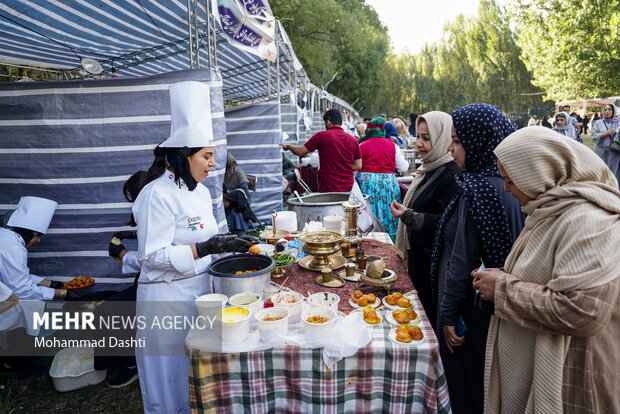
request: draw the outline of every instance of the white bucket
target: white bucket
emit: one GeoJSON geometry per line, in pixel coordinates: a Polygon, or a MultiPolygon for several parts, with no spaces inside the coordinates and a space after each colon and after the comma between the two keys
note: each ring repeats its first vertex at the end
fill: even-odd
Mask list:
{"type": "Polygon", "coordinates": [[[297,213],[293,211],[278,211],[276,218],[276,228],[279,230],[283,230],[291,232],[297,232],[297,213]]]}
{"type": "Polygon", "coordinates": [[[323,222],[325,230],[341,234],[343,233],[344,220],[342,216],[327,216],[323,218],[323,222]]]}

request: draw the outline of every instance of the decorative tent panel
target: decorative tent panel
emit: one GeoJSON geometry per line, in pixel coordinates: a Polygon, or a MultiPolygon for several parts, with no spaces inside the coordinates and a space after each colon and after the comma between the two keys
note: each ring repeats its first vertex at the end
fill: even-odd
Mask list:
{"type": "MultiPolygon", "coordinates": [[[[276,30],[277,62],[273,63],[234,47],[225,40],[210,8],[211,1],[189,0],[191,14],[188,14],[188,2],[151,0],[123,1],[102,0],[94,3],[87,0],[40,1],[32,0],[3,0],[0,4],[0,62],[59,69],[81,69],[81,59],[88,58],[98,61],[103,69],[103,77],[140,77],[191,68],[189,53],[189,30],[198,37],[199,51],[192,54],[195,67],[217,67],[221,72],[225,99],[245,102],[263,99],[279,93],[286,95],[295,85],[310,92],[317,88],[305,81],[305,73],[296,59],[288,37],[279,23],[276,30]]],[[[348,104],[324,91],[324,98],[350,109],[348,104]]]]}
{"type": "Polygon", "coordinates": [[[239,165],[246,173],[257,177],[257,189],[250,206],[261,221],[267,221],[271,219],[270,213],[271,209],[282,210],[282,154],[280,146],[282,134],[280,107],[279,100],[270,100],[231,108],[225,110],[225,116],[227,140],[227,148],[236,159],[239,165]]]}
{"type": "MultiPolygon", "coordinates": [[[[60,203],[47,235],[30,249],[29,264],[32,273],[60,280],[66,280],[80,274],[101,278],[108,282],[133,281],[120,273],[120,265],[108,257],[107,246],[114,232],[129,229],[127,225],[131,210],[122,193],[122,185],[135,171],[148,169],[153,159],[153,148],[169,136],[170,127],[169,85],[181,81],[193,80],[207,83],[211,88],[213,126],[216,137],[225,137],[225,128],[221,77],[213,69],[182,71],[135,79],[122,79],[54,82],[0,83],[0,163],[3,167],[0,178],[3,190],[0,194],[0,212],[14,209],[21,196],[28,195],[50,198],[60,203]]],[[[222,186],[226,155],[226,140],[216,140],[216,168],[205,183],[211,192],[216,219],[221,230],[225,230],[227,225],[222,205],[222,186]]],[[[127,241],[126,248],[136,249],[135,242],[127,241]]]]}

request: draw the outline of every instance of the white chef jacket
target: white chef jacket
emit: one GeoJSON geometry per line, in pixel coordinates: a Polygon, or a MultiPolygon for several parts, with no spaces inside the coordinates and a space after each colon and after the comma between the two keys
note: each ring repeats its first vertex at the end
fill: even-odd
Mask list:
{"type": "Polygon", "coordinates": [[[6,228],[0,228],[0,282],[4,283],[20,300],[52,300],[54,296],[54,289],[42,286],[36,286],[45,278],[31,274],[27,265],[27,252],[23,238],[17,233],[6,228]]]}
{"type": "Polygon", "coordinates": [[[121,270],[123,274],[136,273],[141,273],[141,259],[138,252],[133,250],[128,250],[121,260],[122,266],[121,270]]]}
{"type": "MultiPolygon", "coordinates": [[[[212,202],[208,189],[200,183],[191,193],[184,183],[181,189],[174,181],[174,175],[166,171],[162,176],[145,186],[141,191],[132,208],[134,217],[138,225],[138,254],[143,259],[137,293],[137,315],[143,315],[142,301],[194,301],[195,297],[211,292],[211,278],[205,271],[212,258],[208,256],[194,260],[190,245],[210,238],[219,232],[212,210],[212,202]]],[[[138,349],[136,355],[145,413],[189,413],[189,359],[185,356],[161,356],[143,355],[138,349]]],[[[149,343],[153,341],[172,343],[182,351],[186,332],[171,338],[160,335],[149,336],[149,332],[138,330],[136,337],[146,336],[149,343]]],[[[166,306],[162,303],[159,307],[165,313],[166,306]]]]}
{"type": "MultiPolygon", "coordinates": [[[[0,332],[10,331],[19,328],[24,327],[29,335],[34,336],[38,336],[40,328],[34,329],[34,316],[36,313],[43,314],[45,307],[45,303],[41,301],[19,301],[16,306],[8,310],[0,315],[0,332]]],[[[5,300],[13,293],[1,281],[0,284],[0,302],[5,300]]]]}

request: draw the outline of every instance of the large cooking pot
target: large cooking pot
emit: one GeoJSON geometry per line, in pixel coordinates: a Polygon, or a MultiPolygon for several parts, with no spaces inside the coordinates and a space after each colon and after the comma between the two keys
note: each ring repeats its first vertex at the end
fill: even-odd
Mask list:
{"type": "MultiPolygon", "coordinates": [[[[349,200],[350,192],[335,192],[333,193],[316,193],[300,197],[303,202],[301,202],[296,197],[292,197],[287,200],[288,206],[288,210],[297,212],[297,216],[298,230],[302,230],[307,222],[313,221],[322,221],[324,217],[331,216],[344,216],[344,212],[342,208],[342,203],[349,200]]],[[[364,199],[367,201],[369,195],[364,195],[364,199]]]]}
{"type": "Polygon", "coordinates": [[[254,292],[262,294],[264,287],[270,283],[271,272],[275,266],[274,260],[270,257],[261,254],[257,255],[247,253],[245,254],[236,254],[219,259],[211,263],[207,269],[208,273],[212,275],[214,293],[220,293],[230,297],[235,294],[247,292],[254,292]],[[255,270],[254,272],[241,274],[234,274],[238,271],[245,271],[248,270],[255,270]]]}

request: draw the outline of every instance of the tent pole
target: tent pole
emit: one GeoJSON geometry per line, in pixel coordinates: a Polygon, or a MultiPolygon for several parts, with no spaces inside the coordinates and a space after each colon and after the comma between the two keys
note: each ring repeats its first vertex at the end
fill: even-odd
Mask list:
{"type": "Polygon", "coordinates": [[[187,17],[188,33],[189,55],[190,69],[194,69],[193,56],[193,43],[191,25],[191,10],[190,1],[192,0],[187,0],[187,13],[188,13],[187,17]]]}
{"type": "Polygon", "coordinates": [[[210,0],[205,0],[205,7],[207,26],[207,43],[208,57],[209,67],[213,67],[212,59],[211,40],[211,17],[210,4],[210,0]]]}
{"type": "Polygon", "coordinates": [[[199,26],[198,28],[197,12],[198,0],[193,0],[193,11],[194,23],[195,45],[195,55],[196,67],[200,69],[200,55],[199,53],[200,49],[199,26]]]}
{"type": "Polygon", "coordinates": [[[277,84],[278,100],[280,99],[281,93],[280,73],[280,64],[279,66],[280,58],[280,54],[278,54],[278,56],[276,58],[276,70],[277,84]]]}
{"type": "Polygon", "coordinates": [[[270,62],[271,61],[267,60],[267,96],[269,97],[271,94],[271,73],[270,62]]]}

